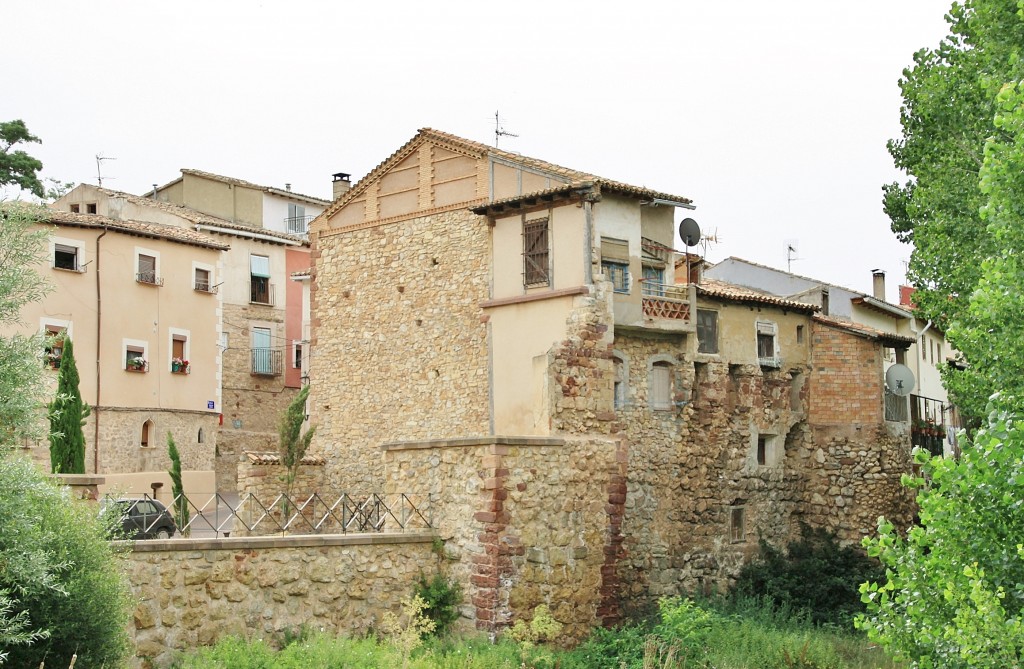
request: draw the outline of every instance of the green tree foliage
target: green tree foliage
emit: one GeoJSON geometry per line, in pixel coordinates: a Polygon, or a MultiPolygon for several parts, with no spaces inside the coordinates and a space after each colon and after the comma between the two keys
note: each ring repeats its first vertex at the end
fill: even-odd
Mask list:
{"type": "MultiPolygon", "coordinates": [[[[42,298],[49,289],[35,268],[45,252],[46,231],[32,227],[41,218],[42,208],[21,203],[0,203],[0,323],[11,324],[21,322],[20,311],[24,305],[42,298]]],[[[41,431],[37,419],[44,404],[45,389],[39,355],[43,348],[42,337],[13,336],[0,337],[0,450],[15,443],[23,436],[38,437],[41,431]]]]}
{"type": "Polygon", "coordinates": [[[65,335],[58,377],[57,393],[49,406],[51,471],[57,473],[80,474],[85,473],[85,438],[83,428],[86,418],[90,413],[90,407],[82,400],[79,388],[79,376],[73,352],[73,344],[71,338],[65,335]]]}
{"type": "Polygon", "coordinates": [[[438,635],[444,635],[458,619],[460,615],[459,608],[463,598],[461,587],[457,581],[451,581],[439,572],[435,572],[434,576],[429,579],[421,571],[414,588],[414,595],[420,598],[425,604],[423,614],[435,623],[434,633],[438,635]]]}
{"type": "Polygon", "coordinates": [[[41,199],[45,196],[45,189],[37,174],[43,167],[42,162],[20,149],[13,150],[18,144],[33,143],[41,143],[40,139],[30,133],[22,120],[14,120],[7,122],[0,122],[0,185],[15,185],[34,194],[41,199]]]}
{"type": "Polygon", "coordinates": [[[7,654],[6,667],[67,667],[73,654],[78,654],[77,667],[119,667],[131,652],[126,627],[131,609],[130,594],[94,506],[72,499],[70,494],[45,476],[27,459],[10,454],[0,458],[0,632],[0,650],[7,654]],[[14,635],[8,633],[14,620],[14,635]]]}
{"type": "Polygon", "coordinates": [[[879,557],[886,569],[886,581],[866,583],[860,589],[868,610],[856,624],[910,668],[996,668],[1020,667],[1024,654],[1024,631],[1020,617],[1024,614],[1024,513],[1020,512],[1024,497],[1024,429],[1016,415],[1004,410],[992,410],[986,427],[978,432],[959,460],[931,457],[919,450],[915,457],[923,469],[922,477],[905,477],[905,482],[919,489],[920,525],[911,529],[905,539],[893,525],[881,519],[878,538],[864,540],[870,554],[879,557]]]}
{"type": "Polygon", "coordinates": [[[286,495],[291,495],[291,487],[297,475],[302,459],[305,455],[316,431],[315,425],[303,433],[302,429],[306,418],[305,404],[309,394],[310,387],[306,384],[289,405],[282,418],[279,428],[279,452],[280,462],[285,468],[286,495]]]}
{"type": "Polygon", "coordinates": [[[190,517],[189,504],[183,489],[181,457],[171,433],[167,433],[168,452],[171,468],[168,472],[172,482],[172,493],[174,500],[174,511],[175,521],[180,531],[184,534],[188,533],[187,527],[190,517]]]}
{"type": "Polygon", "coordinates": [[[883,574],[878,561],[869,557],[858,547],[840,545],[835,535],[822,528],[813,528],[805,524],[801,528],[801,539],[790,542],[784,552],[762,541],[759,557],[742,567],[731,593],[731,597],[748,597],[765,598],[781,610],[805,611],[816,625],[826,623],[849,627],[855,615],[863,610],[858,587],[867,580],[879,580],[883,574]]]}
{"type": "Polygon", "coordinates": [[[969,330],[978,325],[970,320],[972,297],[990,268],[984,262],[1006,248],[981,212],[989,210],[992,192],[979,187],[984,165],[989,158],[986,142],[1011,143],[1014,129],[997,121],[998,98],[1004,84],[1024,77],[1024,65],[1019,56],[1024,43],[1024,23],[1017,0],[969,0],[962,5],[954,4],[947,17],[951,32],[937,48],[918,51],[900,83],[904,101],[901,111],[902,136],[888,144],[896,166],[906,171],[910,179],[905,183],[884,186],[884,208],[899,239],[915,244],[907,276],[918,289],[913,298],[921,314],[945,330],[952,344],[964,353],[971,369],[964,371],[949,370],[944,381],[963,411],[970,416],[983,416],[986,401],[999,387],[985,360],[977,357],[978,347],[971,347],[969,330]]]}

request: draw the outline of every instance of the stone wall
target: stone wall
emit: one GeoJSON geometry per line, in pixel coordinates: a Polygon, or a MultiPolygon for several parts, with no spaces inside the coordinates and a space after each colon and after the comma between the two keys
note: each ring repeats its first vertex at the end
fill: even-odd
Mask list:
{"type": "MultiPolygon", "coordinates": [[[[246,451],[241,460],[238,470],[238,492],[241,500],[250,494],[264,506],[269,507],[281,495],[288,495],[292,504],[299,505],[306,503],[312,496],[317,495],[329,506],[335,502],[341,493],[329,487],[324,479],[324,459],[314,456],[306,456],[299,466],[294,480],[288,490],[286,468],[280,464],[278,453],[255,453],[246,451]]],[[[268,509],[272,517],[264,519],[250,531],[239,522],[235,521],[233,535],[238,536],[275,534],[288,519],[283,516],[290,504],[280,504],[268,509]]],[[[308,506],[308,512],[304,514],[309,524],[305,524],[301,519],[295,519],[293,533],[314,533],[315,528],[310,526],[320,524],[322,516],[327,515],[327,509],[314,498],[308,506]]],[[[246,503],[242,508],[243,513],[247,513],[246,521],[251,527],[262,511],[255,503],[246,503]]],[[[322,532],[339,531],[338,524],[329,518],[321,524],[322,532]]]]}
{"type": "Polygon", "coordinates": [[[478,629],[493,632],[521,617],[529,617],[537,604],[547,603],[569,637],[580,639],[599,621],[604,554],[609,542],[607,508],[617,466],[615,441],[595,438],[554,439],[485,437],[449,441],[396,443],[385,446],[386,492],[406,492],[432,523],[445,542],[446,570],[463,585],[466,596],[462,612],[478,629]]]}
{"type": "Polygon", "coordinates": [[[165,667],[180,653],[233,634],[247,638],[279,639],[286,630],[306,629],[360,635],[377,626],[384,611],[397,611],[400,599],[411,594],[421,570],[428,573],[438,559],[431,554],[433,533],[392,534],[271,538],[189,539],[137,542],[126,556],[133,594],[137,602],[131,627],[137,651],[134,667],[165,667]]]}
{"type": "Polygon", "coordinates": [[[388,441],[485,434],[489,432],[488,374],[486,324],[480,304],[488,298],[488,228],[483,221],[466,210],[457,210],[393,222],[350,232],[322,234],[313,241],[316,278],[312,295],[314,339],[310,363],[311,388],[310,403],[311,420],[319,426],[311,451],[327,459],[327,476],[333,485],[355,492],[378,491],[383,483],[379,445],[388,441]]]}
{"type": "MultiPolygon", "coordinates": [[[[125,473],[168,470],[170,463],[167,450],[167,433],[171,432],[181,456],[183,469],[196,470],[213,470],[215,457],[218,415],[204,412],[149,409],[105,408],[94,409],[84,428],[89,443],[92,439],[95,418],[99,416],[99,473],[125,473]],[[148,448],[141,448],[142,425],[148,420],[153,422],[148,448]],[[202,431],[202,443],[198,440],[202,431]]],[[[87,472],[92,470],[92,453],[87,445],[86,460],[87,472]]]]}

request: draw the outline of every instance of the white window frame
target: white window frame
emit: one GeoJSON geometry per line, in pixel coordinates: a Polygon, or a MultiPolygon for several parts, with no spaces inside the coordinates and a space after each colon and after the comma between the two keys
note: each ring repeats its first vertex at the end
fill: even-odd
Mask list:
{"type": "Polygon", "coordinates": [[[190,330],[178,328],[169,327],[167,337],[167,367],[168,371],[172,371],[172,364],[174,344],[174,340],[175,336],[184,337],[183,356],[185,360],[191,360],[190,350],[191,340],[190,330]]]}
{"type": "Polygon", "coordinates": [[[781,362],[777,324],[771,321],[757,320],[755,324],[755,351],[758,362],[761,367],[777,368],[781,367],[781,362]],[[762,335],[770,335],[772,338],[772,356],[761,356],[759,337],[762,335]]]}
{"type": "Polygon", "coordinates": [[[215,277],[214,265],[193,261],[191,275],[188,280],[191,282],[191,288],[197,292],[214,293],[215,277]],[[199,270],[207,271],[209,275],[209,284],[208,289],[204,291],[197,288],[196,285],[196,271],[199,270]]]}
{"type": "Polygon", "coordinates": [[[40,332],[44,335],[46,335],[49,327],[58,327],[66,333],[67,337],[73,339],[73,322],[69,320],[56,319],[51,317],[44,316],[39,318],[40,332]]]}
{"type": "Polygon", "coordinates": [[[141,347],[143,356],[147,363],[151,363],[148,341],[144,340],[126,339],[122,339],[121,351],[121,365],[123,370],[127,370],[127,353],[130,348],[136,349],[141,347]]]}
{"type": "Polygon", "coordinates": [[[49,257],[51,269],[66,272],[85,273],[85,241],[76,239],[60,237],[51,237],[49,240],[49,257]],[[74,247],[76,250],[76,268],[72,269],[56,267],[55,263],[56,259],[56,248],[57,244],[65,246],[74,247]]]}
{"type": "Polygon", "coordinates": [[[162,285],[161,260],[159,251],[136,246],[134,250],[134,257],[135,277],[136,281],[147,285],[162,285]],[[154,280],[152,283],[139,281],[139,276],[141,272],[140,267],[140,258],[142,254],[154,258],[154,280]]]}

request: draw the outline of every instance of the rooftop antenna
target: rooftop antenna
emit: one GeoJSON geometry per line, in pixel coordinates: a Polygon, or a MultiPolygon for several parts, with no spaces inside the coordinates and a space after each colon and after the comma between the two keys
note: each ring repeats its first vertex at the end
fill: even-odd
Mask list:
{"type": "Polygon", "coordinates": [[[798,256],[798,241],[794,239],[790,239],[785,242],[786,249],[787,271],[791,273],[791,266],[793,261],[801,260],[798,256]]]}
{"type": "Polygon", "coordinates": [[[519,135],[507,131],[501,126],[499,112],[495,111],[495,147],[497,148],[499,144],[499,138],[502,136],[514,137],[518,138],[519,135]]]}
{"type": "Polygon", "coordinates": [[[96,154],[97,172],[97,178],[98,184],[101,188],[103,184],[103,179],[101,171],[101,161],[108,160],[117,160],[113,157],[106,157],[101,154],[96,154]]]}

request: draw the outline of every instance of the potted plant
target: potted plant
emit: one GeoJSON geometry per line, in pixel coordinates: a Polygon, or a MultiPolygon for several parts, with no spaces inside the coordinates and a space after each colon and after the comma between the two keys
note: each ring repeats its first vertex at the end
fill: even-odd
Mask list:
{"type": "Polygon", "coordinates": [[[173,357],[171,361],[172,368],[171,373],[188,374],[190,370],[190,364],[188,360],[180,357],[173,357]]]}
{"type": "Polygon", "coordinates": [[[134,357],[127,360],[126,368],[130,371],[141,372],[147,371],[148,363],[143,357],[134,357]]]}

